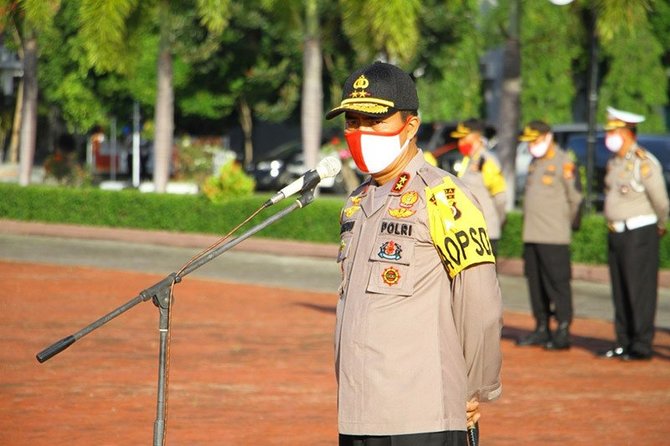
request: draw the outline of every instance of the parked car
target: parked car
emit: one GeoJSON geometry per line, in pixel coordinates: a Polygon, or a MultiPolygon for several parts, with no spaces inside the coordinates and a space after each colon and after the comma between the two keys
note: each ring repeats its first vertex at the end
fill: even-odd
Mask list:
{"type": "MultiPolygon", "coordinates": [[[[252,165],[249,173],[253,176],[256,182],[256,189],[260,191],[270,191],[279,190],[300,177],[308,170],[305,166],[302,146],[300,141],[291,141],[280,145],[273,149],[252,165]]],[[[345,193],[346,189],[343,175],[341,171],[335,178],[329,178],[323,179],[319,185],[322,191],[336,193],[345,193]]],[[[319,158],[322,159],[328,155],[322,153],[319,158]]]]}

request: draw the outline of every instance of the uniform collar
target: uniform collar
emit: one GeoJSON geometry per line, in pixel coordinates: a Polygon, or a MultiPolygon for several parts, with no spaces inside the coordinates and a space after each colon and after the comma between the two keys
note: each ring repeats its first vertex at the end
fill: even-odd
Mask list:
{"type": "Polygon", "coordinates": [[[383,200],[375,199],[375,194],[379,193],[383,193],[388,190],[387,194],[390,196],[398,196],[407,191],[410,183],[415,176],[418,170],[422,167],[425,162],[424,153],[419,149],[416,155],[411,159],[396,178],[381,186],[377,185],[373,182],[362,195],[363,199],[360,205],[367,217],[371,216],[386,204],[387,200],[383,200]],[[390,191],[384,186],[391,185],[390,191]]]}

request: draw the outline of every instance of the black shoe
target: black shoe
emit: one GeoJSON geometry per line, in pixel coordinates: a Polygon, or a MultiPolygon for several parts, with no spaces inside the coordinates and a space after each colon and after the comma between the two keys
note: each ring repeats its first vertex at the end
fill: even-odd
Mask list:
{"type": "Polygon", "coordinates": [[[652,356],[652,354],[645,354],[634,351],[630,351],[621,355],[621,359],[624,361],[642,361],[651,360],[652,356]]]}
{"type": "Polygon", "coordinates": [[[560,323],[558,328],[552,337],[545,345],[545,349],[550,350],[565,350],[570,348],[569,323],[560,323]]]}
{"type": "Polygon", "coordinates": [[[547,344],[551,339],[550,332],[546,329],[542,330],[536,330],[530,334],[524,337],[517,339],[516,344],[518,346],[522,346],[543,345],[547,344]]]}
{"type": "Polygon", "coordinates": [[[603,358],[619,358],[627,354],[627,350],[625,348],[621,347],[616,347],[611,349],[603,351],[598,352],[596,356],[603,358]]]}

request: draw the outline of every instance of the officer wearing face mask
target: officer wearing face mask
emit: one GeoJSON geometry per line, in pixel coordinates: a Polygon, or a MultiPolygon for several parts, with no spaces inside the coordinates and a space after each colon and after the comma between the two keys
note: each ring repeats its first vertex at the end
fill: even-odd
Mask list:
{"type": "Polygon", "coordinates": [[[345,113],[344,135],[358,170],[370,176],[349,197],[341,213],[341,242],[338,257],[342,273],[335,327],[335,361],[338,384],[338,416],[339,444],[343,446],[377,445],[382,446],[467,445],[466,428],[475,424],[480,416],[480,404],[500,397],[502,303],[492,250],[483,215],[472,195],[457,178],[428,163],[415,141],[420,122],[417,114],[419,105],[415,84],[409,75],[394,65],[378,62],[353,72],[344,83],[342,102],[325,116],[329,119],[345,113]]]}
{"type": "Polygon", "coordinates": [[[525,128],[519,140],[527,142],[533,159],[530,164],[526,181],[523,210],[524,271],[527,279],[532,311],[536,322],[536,329],[530,334],[517,340],[518,346],[541,345],[550,350],[562,350],[570,347],[569,329],[573,315],[571,285],[570,243],[572,223],[577,215],[582,198],[576,182],[575,165],[568,154],[554,142],[551,128],[544,121],[532,121],[525,128]],[[550,316],[555,315],[557,327],[553,334],[550,329],[550,316]]]}
{"type": "Polygon", "coordinates": [[[450,135],[458,140],[458,149],[464,157],[459,168],[458,176],[470,189],[481,204],[495,255],[497,251],[497,244],[500,238],[503,225],[506,219],[506,206],[507,200],[506,183],[497,158],[486,148],[485,125],[483,121],[472,118],[458,124],[456,129],[450,135]]]}
{"type": "Polygon", "coordinates": [[[653,155],[636,143],[636,125],[644,120],[643,116],[608,107],[608,120],[606,126],[606,146],[613,154],[607,165],[604,214],[609,226],[608,241],[608,254],[614,307],[615,311],[614,320],[617,344],[611,349],[600,353],[601,357],[629,360],[647,360],[651,358],[657,300],[659,257],[659,238],[665,234],[669,207],[668,197],[660,165],[653,155]]]}

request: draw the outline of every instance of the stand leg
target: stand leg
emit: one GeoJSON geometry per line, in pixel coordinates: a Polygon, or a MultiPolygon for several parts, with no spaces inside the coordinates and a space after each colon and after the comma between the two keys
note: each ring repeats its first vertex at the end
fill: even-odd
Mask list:
{"type": "Polygon", "coordinates": [[[153,302],[159,307],[160,316],[159,321],[160,349],[159,354],[158,380],[157,399],[157,414],[154,426],[154,437],[153,446],[163,446],[165,439],[166,407],[167,358],[169,330],[169,318],[170,290],[167,289],[157,295],[153,302]]]}

